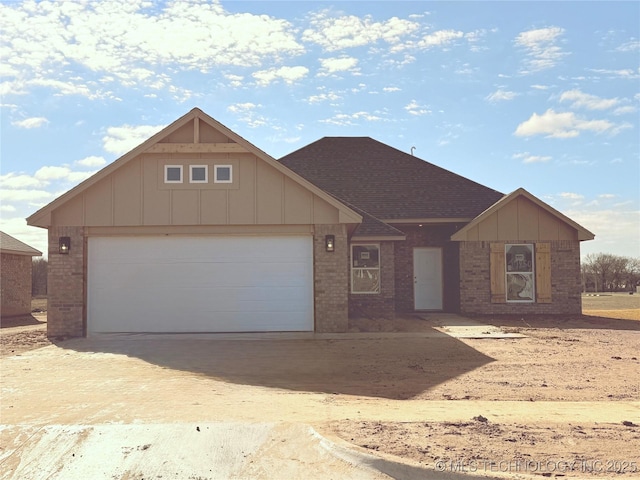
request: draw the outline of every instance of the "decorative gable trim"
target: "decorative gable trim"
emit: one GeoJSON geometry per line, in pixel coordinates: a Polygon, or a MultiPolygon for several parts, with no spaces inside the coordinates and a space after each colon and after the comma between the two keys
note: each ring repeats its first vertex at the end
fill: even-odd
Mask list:
{"type": "Polygon", "coordinates": [[[251,153],[284,175],[336,208],[339,213],[339,223],[358,224],[362,221],[362,216],[356,212],[280,163],[266,153],[208,115],[198,108],[195,108],[172,123],[132,150],[105,167],[88,179],[62,195],[27,218],[27,224],[47,228],[51,225],[51,213],[57,208],[70,201],[141,154],[152,152],[174,153],[231,152],[245,151],[251,153]],[[202,120],[231,140],[229,143],[199,143],[199,128],[195,128],[194,135],[194,143],[162,143],[161,141],[191,122],[199,125],[198,120],[202,120]]]}

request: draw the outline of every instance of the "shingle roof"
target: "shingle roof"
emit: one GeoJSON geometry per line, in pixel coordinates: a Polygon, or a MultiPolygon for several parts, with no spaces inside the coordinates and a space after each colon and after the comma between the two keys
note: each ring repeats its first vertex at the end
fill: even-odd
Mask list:
{"type": "Polygon", "coordinates": [[[505,195],[456,174],[368,137],[325,137],[281,158],[280,162],[322,189],[380,219],[392,220],[427,218],[474,218],[505,195]]]}
{"type": "Polygon", "coordinates": [[[9,235],[5,233],[0,231],[0,249],[3,253],[7,253],[21,255],[37,256],[41,256],[43,253],[37,250],[9,235]]]}

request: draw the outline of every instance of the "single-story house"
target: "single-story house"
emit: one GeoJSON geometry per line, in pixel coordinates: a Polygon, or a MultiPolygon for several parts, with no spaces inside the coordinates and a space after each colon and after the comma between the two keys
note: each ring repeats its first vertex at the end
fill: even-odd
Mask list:
{"type": "Polygon", "coordinates": [[[42,252],[3,232],[0,232],[0,315],[4,317],[24,315],[29,315],[31,311],[32,285],[32,257],[41,256],[42,252]]]}
{"type": "Polygon", "coordinates": [[[351,315],[392,315],[396,312],[434,310],[470,313],[580,313],[579,241],[593,239],[593,234],[522,189],[504,195],[369,138],[324,138],[277,161],[197,108],[26,219],[28,224],[49,229],[48,335],[53,336],[79,336],[103,332],[134,332],[345,331],[351,315]]]}

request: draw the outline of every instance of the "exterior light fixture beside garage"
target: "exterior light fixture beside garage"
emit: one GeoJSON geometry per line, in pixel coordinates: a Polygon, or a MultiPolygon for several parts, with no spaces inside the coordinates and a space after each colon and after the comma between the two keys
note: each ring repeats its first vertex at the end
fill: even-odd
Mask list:
{"type": "Polygon", "coordinates": [[[335,236],[333,235],[326,235],[325,238],[325,247],[327,252],[334,252],[335,250],[335,236]]]}
{"type": "Polygon", "coordinates": [[[59,237],[59,253],[62,254],[69,254],[71,244],[70,239],[70,237],[59,237]]]}

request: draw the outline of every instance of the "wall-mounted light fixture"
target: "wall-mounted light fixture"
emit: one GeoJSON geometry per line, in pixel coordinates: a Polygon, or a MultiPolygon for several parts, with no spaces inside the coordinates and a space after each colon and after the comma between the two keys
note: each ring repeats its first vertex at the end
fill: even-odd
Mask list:
{"type": "Polygon", "coordinates": [[[70,237],[59,237],[59,253],[62,254],[68,254],[70,250],[71,243],[70,241],[70,237]]]}
{"type": "Polygon", "coordinates": [[[333,235],[326,235],[325,238],[325,247],[327,252],[334,252],[335,248],[335,236],[333,235]]]}

